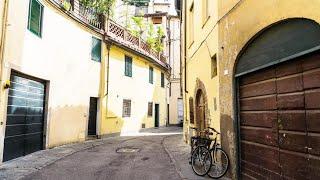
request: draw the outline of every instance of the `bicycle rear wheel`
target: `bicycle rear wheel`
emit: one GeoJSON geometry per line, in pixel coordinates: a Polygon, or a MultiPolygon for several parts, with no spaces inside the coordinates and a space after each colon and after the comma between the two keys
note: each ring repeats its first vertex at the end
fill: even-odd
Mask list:
{"type": "Polygon", "coordinates": [[[209,177],[218,179],[225,175],[226,171],[227,172],[229,164],[229,159],[226,153],[220,148],[216,148],[215,151],[213,148],[210,152],[212,159],[212,165],[208,173],[207,173],[209,177]]]}
{"type": "Polygon", "coordinates": [[[202,176],[206,175],[210,169],[212,160],[210,153],[210,151],[204,146],[198,146],[193,152],[191,158],[191,163],[192,169],[197,175],[202,176]]]}

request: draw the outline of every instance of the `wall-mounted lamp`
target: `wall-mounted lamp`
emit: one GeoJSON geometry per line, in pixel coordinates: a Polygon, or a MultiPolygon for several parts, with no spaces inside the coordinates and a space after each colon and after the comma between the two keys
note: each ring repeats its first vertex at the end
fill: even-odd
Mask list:
{"type": "Polygon", "coordinates": [[[3,89],[7,89],[10,88],[11,84],[10,80],[6,80],[3,86],[5,88],[3,89]]]}

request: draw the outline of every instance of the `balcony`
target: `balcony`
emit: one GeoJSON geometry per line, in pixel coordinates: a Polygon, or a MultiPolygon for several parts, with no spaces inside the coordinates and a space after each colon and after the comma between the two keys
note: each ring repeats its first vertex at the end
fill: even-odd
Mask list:
{"type": "Polygon", "coordinates": [[[93,9],[88,8],[83,6],[79,1],[80,0],[48,0],[52,3],[59,8],[64,11],[78,21],[85,24],[90,26],[92,28],[99,31],[103,31],[104,29],[104,24],[105,20],[103,15],[101,14],[95,13],[97,12],[93,9]],[[69,2],[70,6],[66,6],[65,4],[69,2]]]}
{"type": "Polygon", "coordinates": [[[111,20],[108,20],[108,25],[106,34],[108,39],[114,42],[118,43],[144,55],[150,58],[151,58],[157,63],[166,68],[170,68],[167,62],[166,58],[162,53],[158,53],[151,48],[143,39],[133,36],[127,29],[116,23],[111,20]]]}
{"type": "Polygon", "coordinates": [[[158,64],[164,68],[169,69],[170,67],[167,62],[167,58],[161,53],[158,53],[151,48],[145,41],[132,35],[130,32],[120,25],[116,23],[111,20],[106,21],[104,16],[99,14],[93,9],[82,6],[79,0],[48,0],[53,4],[60,9],[79,22],[106,36],[106,39],[136,52],[151,59],[158,64]],[[68,2],[70,6],[66,6],[64,2],[68,2]],[[105,22],[107,22],[109,26],[105,27],[105,22]]]}

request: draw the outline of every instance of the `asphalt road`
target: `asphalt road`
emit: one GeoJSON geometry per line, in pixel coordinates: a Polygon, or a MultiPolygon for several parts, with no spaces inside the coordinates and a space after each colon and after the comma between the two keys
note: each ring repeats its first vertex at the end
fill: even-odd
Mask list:
{"type": "Polygon", "coordinates": [[[139,136],[137,137],[130,137],[125,139],[121,138],[106,142],[102,145],[87,149],[73,154],[55,162],[44,168],[23,178],[25,180],[107,180],[156,180],[172,180],[181,179],[169,157],[162,143],[166,136],[139,136]]]}

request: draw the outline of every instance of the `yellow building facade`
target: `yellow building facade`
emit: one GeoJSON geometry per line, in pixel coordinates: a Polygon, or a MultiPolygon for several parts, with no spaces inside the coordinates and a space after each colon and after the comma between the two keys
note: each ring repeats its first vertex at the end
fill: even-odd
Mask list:
{"type": "Polygon", "coordinates": [[[182,63],[184,81],[185,123],[184,133],[187,142],[192,134],[190,127],[195,126],[201,128],[211,126],[221,131],[221,140],[222,146],[228,153],[230,160],[229,176],[235,179],[275,179],[283,177],[297,179],[308,177],[317,179],[319,175],[318,154],[311,150],[319,149],[310,143],[317,140],[318,126],[312,124],[313,130],[309,129],[313,118],[320,116],[314,111],[320,107],[310,105],[314,99],[313,94],[318,91],[319,79],[313,73],[317,72],[317,65],[312,66],[307,63],[320,62],[317,57],[319,42],[318,42],[320,15],[316,8],[320,5],[320,1],[272,1],[236,0],[211,1],[199,0],[187,0],[184,4],[184,20],[186,29],[185,40],[185,59],[182,63]],[[301,76],[303,83],[289,79],[296,76],[301,76]],[[300,125],[294,127],[289,123],[293,121],[300,125]],[[293,166],[298,162],[302,163],[300,167],[293,166]],[[289,73],[290,67],[297,70],[289,73]],[[312,167],[301,162],[308,162],[312,167]],[[312,78],[313,85],[308,84],[312,78]],[[301,95],[300,99],[293,95],[301,95]],[[276,82],[266,86],[266,83],[276,82]],[[274,71],[275,74],[266,74],[274,71]],[[289,85],[296,84],[294,88],[289,85]],[[302,102],[299,106],[297,100],[302,102]],[[301,117],[297,117],[300,112],[301,117]]]}
{"type": "MultiPolygon", "coordinates": [[[[167,110],[166,106],[167,102],[167,90],[165,86],[161,87],[161,74],[166,75],[165,70],[157,65],[142,57],[116,46],[111,46],[110,51],[109,64],[108,97],[108,101],[106,122],[102,126],[102,134],[112,134],[129,135],[138,133],[141,129],[146,128],[165,126],[167,117],[167,110]],[[125,61],[126,57],[132,58],[132,71],[131,76],[125,76],[125,61]],[[125,117],[123,113],[124,100],[128,100],[131,102],[130,115],[125,117]],[[149,67],[153,68],[153,83],[149,83],[149,67]],[[147,114],[150,107],[152,112],[153,113],[147,114]],[[156,122],[156,116],[158,116],[158,125],[156,122]],[[149,102],[153,105],[149,107],[149,102]]],[[[165,78],[163,83],[166,84],[165,78]]]]}
{"type": "Polygon", "coordinates": [[[113,33],[109,27],[116,25],[93,13],[87,17],[81,15],[83,9],[78,1],[74,1],[70,9],[62,4],[60,0],[15,0],[1,2],[0,9],[1,16],[7,16],[6,24],[1,17],[0,24],[6,26],[1,28],[1,73],[1,89],[0,114],[1,120],[0,131],[0,161],[2,162],[40,150],[74,142],[81,142],[93,137],[97,138],[113,134],[126,134],[136,132],[143,128],[164,126],[167,118],[167,102],[166,98],[167,90],[162,84],[166,83],[168,67],[162,55],[148,51],[139,44],[129,44],[116,38],[110,39],[113,33]],[[131,71],[132,77],[126,77],[127,66],[125,62],[126,56],[132,59],[131,71]],[[131,106],[124,106],[124,100],[131,100],[131,106]],[[152,67],[152,85],[149,80],[150,73],[152,67]],[[152,114],[148,113],[150,106],[152,114]]]}

